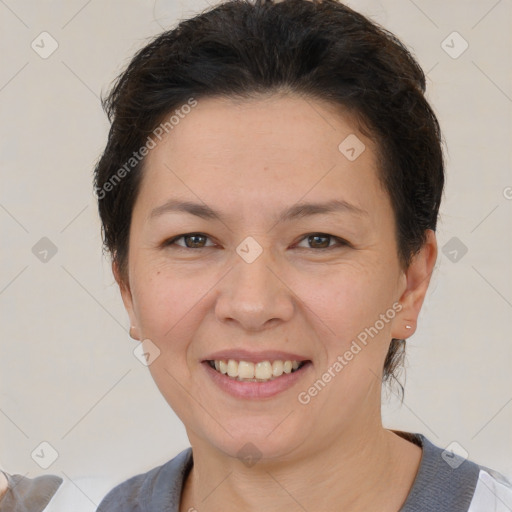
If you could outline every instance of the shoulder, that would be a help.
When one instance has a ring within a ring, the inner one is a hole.
[[[95,512],[98,504],[106,493],[114,484],[106,478],[92,477],[81,477],[70,479],[67,475],[64,479],[56,475],[44,475],[33,478],[28,478],[21,475],[4,473],[0,470],[0,479],[3,483],[4,494],[0,496],[0,512],[67,512],[71,510],[75,512]]]
[[[0,505],[1,510],[12,512],[20,512],[28,510],[29,505],[32,512],[40,512],[44,510],[57,492],[63,481],[60,477],[53,475],[45,475],[33,478],[28,478],[21,475],[12,475],[2,472],[4,485],[3,494]]]
[[[499,472],[483,466],[479,466],[480,470],[476,487],[468,512],[510,512],[512,509],[512,482]]]
[[[149,512],[165,510],[171,510],[179,504],[183,482],[192,465],[192,448],[187,448],[167,463],[153,469],[148,472],[134,476],[117,486],[108,493],[98,507],[97,512]]]
[[[419,468],[411,490],[400,512],[412,512],[436,510],[436,512],[512,512],[512,485],[503,475],[489,468],[480,465],[454,452],[451,445],[444,449],[434,444],[421,434],[403,433],[399,434],[420,445],[423,453]]]

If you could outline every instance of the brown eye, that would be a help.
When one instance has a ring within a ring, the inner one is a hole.
[[[332,235],[320,233],[315,233],[314,234],[306,235],[301,241],[301,243],[306,241],[309,246],[304,248],[313,249],[329,249],[341,246],[348,245],[346,241],[338,237]],[[337,242],[333,245],[331,245],[331,241]],[[301,247],[300,245],[297,246]]]
[[[173,238],[165,242],[165,246],[171,246],[173,245],[181,248],[190,249],[199,249],[209,247],[211,247],[206,245],[206,241],[209,237],[200,233],[189,233],[187,234],[183,234]],[[184,240],[184,244],[182,243],[177,243],[178,240]]]
[[[325,248],[329,247],[331,239],[331,237],[323,235],[312,235],[308,237],[308,243],[313,246],[311,247],[314,248]]]

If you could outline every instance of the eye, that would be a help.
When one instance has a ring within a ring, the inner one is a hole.
[[[209,236],[199,233],[187,233],[175,237],[164,242],[164,246],[169,246],[174,245],[182,248],[189,249],[199,249],[213,246],[214,245],[206,246],[204,241],[209,239]],[[178,244],[177,241],[183,239],[185,244]]]
[[[337,247],[350,246],[350,243],[336,236],[322,233],[313,233],[304,236],[299,243],[305,242],[311,245],[308,247],[301,246],[297,243],[296,247],[316,250],[317,249],[333,249]],[[216,246],[214,244],[206,245],[206,241],[211,239],[207,235],[200,233],[185,233],[172,238],[164,242],[163,246],[176,246],[177,248],[190,249],[199,249]],[[183,243],[179,243],[177,242],[183,239]],[[335,244],[331,244],[334,240]]]
[[[322,233],[313,233],[307,235],[301,239],[301,243],[305,241],[312,246],[304,248],[310,249],[332,249],[338,247],[351,245],[346,241],[336,236]],[[338,244],[330,245],[330,241],[334,241]],[[297,247],[300,247],[298,244]]]

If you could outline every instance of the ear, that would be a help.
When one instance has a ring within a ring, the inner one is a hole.
[[[397,316],[392,329],[392,338],[405,339],[411,336],[416,330],[418,317],[426,295],[438,253],[436,236],[434,231],[430,229],[427,232],[426,242],[420,250],[413,258],[409,266],[404,273],[405,286],[399,301],[402,306],[402,308]],[[410,328],[406,328],[407,324]]]
[[[112,271],[114,275],[116,281],[119,287],[122,299],[126,310],[129,316],[130,322],[130,329],[129,333],[132,338],[136,340],[140,340],[140,336],[135,313],[134,312],[132,295],[130,289],[129,282],[122,277],[119,268],[117,261],[112,261]]]

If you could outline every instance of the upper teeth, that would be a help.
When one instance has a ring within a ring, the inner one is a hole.
[[[272,363],[267,360],[256,363],[240,360],[242,361],[230,360],[214,360],[214,368],[221,373],[233,378],[244,379],[249,379],[268,380],[280,376],[284,373],[290,373],[295,370],[300,366],[300,362],[288,360],[284,361],[280,360],[276,360]]]

